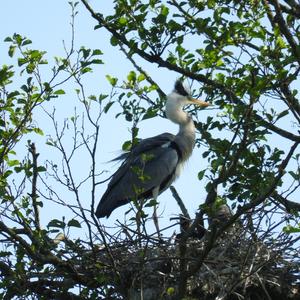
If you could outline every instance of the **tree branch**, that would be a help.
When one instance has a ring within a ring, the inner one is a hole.
[[[182,200],[178,194],[175,188],[173,187],[175,186],[170,186],[170,189],[174,198],[179,206],[185,218],[190,219],[189,213],[188,212]]]
[[[237,219],[239,219],[241,215],[242,215],[251,209],[259,205],[260,204],[273,194],[275,189],[278,184],[279,180],[281,179],[285,172],[284,172],[286,167],[290,160],[295,150],[299,144],[299,142],[297,142],[293,144],[294,145],[290,148],[289,152],[278,168],[278,173],[276,177],[275,177],[273,181],[260,196],[253,200],[253,201],[238,208],[237,212],[233,215],[229,221],[221,227],[217,234],[217,236],[218,236],[233,224],[235,223]]]
[[[281,195],[276,191],[274,191],[271,196],[271,198],[275,200],[277,202],[281,203],[285,207],[287,212],[290,213],[291,213],[295,212],[300,211],[300,203],[295,202],[287,199]]]
[[[204,75],[199,73],[195,73],[187,69],[182,68],[177,65],[164,60],[159,56],[150,54],[144,51],[136,46],[134,50],[140,57],[151,63],[156,63],[159,67],[163,67],[176,72],[190,78],[219,90],[231,101],[236,104],[245,105],[238,96],[234,94],[231,90],[222,84],[208,78]],[[125,35],[120,33],[115,29],[108,23],[106,22],[101,14],[95,12],[86,0],[81,0],[81,1],[90,13],[95,20],[115,37],[121,43],[125,45],[130,48],[132,47],[129,42]],[[278,127],[273,124],[268,122],[258,115],[253,115],[255,120],[259,125],[264,127],[292,141],[296,142],[296,141],[300,142],[300,137]]]
[[[32,190],[30,195],[32,199],[33,206],[34,212],[34,221],[36,229],[39,230],[41,229],[40,224],[39,210],[37,202],[38,195],[37,194],[37,186],[38,168],[37,159],[39,155],[39,153],[36,153],[36,148],[34,143],[31,143],[30,146],[29,150],[32,155],[32,159],[33,161],[32,165],[33,165],[32,185]]]
[[[299,65],[300,65],[300,49],[289,30],[287,25],[283,17],[280,5],[278,1],[276,0],[269,0],[269,1],[273,6],[275,10],[276,14],[274,18],[271,13],[270,11],[268,15],[268,16],[271,23],[274,28],[276,23],[277,23],[282,34],[286,39],[290,46],[293,54],[297,60]],[[265,1],[266,5],[268,5],[266,0]]]

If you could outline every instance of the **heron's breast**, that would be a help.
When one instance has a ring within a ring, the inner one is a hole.
[[[178,178],[180,175],[184,167],[184,162],[179,162],[176,167],[175,169],[174,176],[174,180]]]

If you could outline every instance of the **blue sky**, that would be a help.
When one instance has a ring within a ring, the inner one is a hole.
[[[47,51],[47,57],[50,67],[53,63],[53,57],[64,55],[63,41],[69,47],[71,38],[70,14],[71,10],[68,1],[56,0],[31,0],[23,1],[11,0],[3,2],[1,6],[0,33],[0,64],[15,64],[15,62],[6,55],[9,44],[2,42],[6,37],[18,33],[27,37],[33,41],[32,48]],[[95,22],[79,3],[78,9],[79,13],[75,20],[75,46],[78,50],[82,46],[89,48],[102,50],[104,65],[96,66],[93,73],[88,75],[84,81],[87,94],[110,93],[110,86],[105,78],[107,74],[118,77],[120,81],[126,77],[129,71],[134,69],[128,61],[117,49],[112,47],[109,42],[110,36],[103,30],[94,31]],[[97,167],[99,171],[108,170],[99,180],[106,179],[118,166],[114,164],[106,164],[119,154],[123,142],[131,137],[130,129],[132,124],[124,121],[121,117],[117,119],[113,116],[121,110],[115,104],[108,115],[104,115],[101,121],[97,157]],[[206,180],[199,181],[197,177],[198,171],[207,168],[208,164],[201,156],[202,149],[195,148],[194,154],[186,165],[180,177],[174,184],[179,194],[183,199],[191,215],[197,210],[199,204],[203,203],[206,195],[204,188]],[[64,89],[67,93],[44,107],[51,112],[55,106],[58,124],[62,126],[64,119],[69,118],[74,114],[75,106],[78,113],[83,109],[76,99],[74,82],[70,82]],[[60,158],[57,152],[44,145],[49,135],[53,134],[53,126],[42,110],[38,110],[33,117],[45,133],[45,137],[31,137],[36,142],[40,153],[40,164],[48,160],[56,161],[59,166]],[[167,132],[176,133],[178,129],[176,125],[165,119],[156,118],[143,121],[139,124],[139,137],[144,138]],[[172,90],[177,74],[160,68],[154,65],[145,64],[144,67],[166,94]],[[160,221],[161,227],[170,225],[169,219],[180,212],[178,207],[170,192],[166,191],[159,198],[162,217]],[[75,157],[73,164],[75,178],[80,182],[89,172],[90,161],[86,153],[80,152]],[[74,217],[67,208],[45,202],[45,209],[41,212],[46,223],[53,218],[60,219],[63,215],[69,219]],[[102,220],[102,224],[112,226],[117,219],[123,221],[125,212],[129,209],[129,204],[114,211],[109,220]],[[80,194],[82,203],[86,208],[90,208],[91,196],[90,198],[91,185],[85,184]],[[71,193],[57,185],[53,185],[60,195],[69,203],[74,203],[74,198]],[[108,12],[111,8],[111,1],[91,1],[91,5]],[[274,134],[270,139],[271,143],[287,150],[290,145],[283,142]],[[106,183],[97,186],[96,193],[99,200],[106,189]],[[219,111],[200,111],[198,115],[199,119],[205,120],[207,116]],[[24,155],[26,138],[19,148],[20,159]],[[42,67],[45,80],[50,76],[49,67]],[[22,78],[13,83],[19,87],[22,83]],[[287,123],[283,126],[296,130]],[[71,142],[71,137],[69,136],[66,142]]]
[[[71,34],[70,17],[71,9],[67,1],[56,0],[46,1],[29,0],[25,1],[10,0],[2,3],[1,7],[2,15],[0,22],[0,44],[1,64],[11,64],[15,62],[6,55],[8,44],[3,42],[5,37],[18,33],[31,39],[33,43],[31,48],[48,51],[46,57],[51,65],[54,56],[59,56],[64,54],[63,40],[66,45],[70,45]],[[80,4],[78,7],[79,13],[75,20],[75,47],[85,46],[86,48],[99,49],[103,51],[104,65],[97,66],[92,74],[88,76],[85,82],[86,91],[91,94],[109,93],[110,87],[105,77],[106,73],[121,79],[125,78],[129,71],[134,69],[118,50],[109,45],[109,35],[102,30],[94,31],[95,22]],[[113,164],[105,164],[120,153],[120,149],[124,141],[130,139],[130,130],[131,124],[122,120],[122,118],[115,119],[113,114],[118,112],[118,107],[113,107],[110,115],[104,115],[101,125],[97,157],[99,171],[105,169],[112,172],[117,166]],[[205,195],[204,189],[205,183],[198,181],[197,176],[198,171],[205,168],[206,162],[202,161],[197,148],[194,155],[186,165],[180,178],[175,182],[175,186],[191,214],[195,212],[199,204],[203,202]],[[67,93],[46,107],[47,111],[52,112],[53,104],[56,109],[57,120],[61,126],[64,119],[73,116],[75,106],[79,112],[82,108],[76,100],[76,96],[74,92],[74,87],[71,82],[65,89]],[[46,136],[32,138],[37,144],[41,163],[48,159],[52,159],[59,162],[59,157],[56,152],[44,145],[48,135],[53,133],[53,127],[50,121],[42,111],[36,111],[35,119],[37,123],[43,130]],[[152,136],[165,132],[177,133],[177,126],[166,120],[158,118],[143,121],[140,125],[139,137],[143,138]],[[166,93],[172,90],[177,74],[148,65],[147,70]],[[178,213],[179,209],[175,201],[172,197],[170,191],[166,191],[159,199],[161,203],[160,207],[163,217],[160,222],[162,227],[169,225],[169,218]],[[68,218],[73,217],[67,209],[54,205],[46,205],[46,211],[43,210],[45,225],[48,219],[55,218],[59,219],[64,215]],[[74,164],[75,177],[79,179],[84,177],[83,173],[87,174],[89,170],[89,161],[84,154],[79,153]],[[114,211],[109,220],[103,220],[104,225],[113,225],[116,219],[123,220],[124,213],[130,207],[127,205]],[[82,201],[87,209],[90,204],[90,186],[86,185],[82,191]],[[70,193],[56,186],[57,191],[69,200],[74,201]],[[97,195],[99,199],[105,190],[107,184],[97,185]],[[43,70],[45,77],[49,76],[46,66]],[[105,11],[111,9],[105,6],[106,2],[101,2]],[[20,153],[24,153],[25,146],[20,147]],[[107,178],[110,173],[106,173],[100,180]],[[17,80],[16,85],[20,85]]]

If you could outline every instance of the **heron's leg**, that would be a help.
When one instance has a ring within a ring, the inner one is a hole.
[[[158,235],[159,240],[160,238],[160,232],[158,220],[157,211],[157,206],[155,203],[154,208],[153,214],[152,216],[154,224],[155,227]],[[158,194],[159,192],[159,187],[156,187],[152,192],[153,196],[153,200],[154,199],[156,203],[157,201]]]
[[[158,235],[159,238],[160,236],[160,232],[158,220],[157,213],[157,205],[155,204],[152,217],[153,219],[154,224]]]

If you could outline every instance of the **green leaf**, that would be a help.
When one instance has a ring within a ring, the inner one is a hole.
[[[11,167],[16,166],[20,164],[19,160],[10,160],[6,163],[9,164],[7,165]]]
[[[283,228],[283,232],[287,233],[288,234],[295,233],[299,233],[300,231],[300,225],[299,223],[299,227],[295,227],[290,225],[288,225],[284,227]]]
[[[110,40],[111,45],[113,46],[117,46],[119,44],[119,40],[114,36],[112,36]]]
[[[4,40],[4,42],[13,42],[13,39],[10,37],[6,37]]]
[[[13,36],[14,41],[16,42],[18,46],[21,46],[21,44],[23,40],[22,36],[20,34],[16,34],[16,32]]]
[[[213,8],[215,7],[215,0],[208,0],[207,3],[208,8],[212,9]]]
[[[12,255],[12,253],[7,251],[0,251],[0,257],[4,257]]]
[[[207,170],[203,170],[199,172],[198,175],[198,179],[201,180],[202,180],[206,171]]]
[[[83,47],[79,50],[82,52],[84,60],[85,59],[87,59],[90,54],[91,50],[92,49],[86,49]]]
[[[127,80],[132,83],[135,83],[136,81],[136,73],[134,71],[130,71],[128,75],[127,76]]]
[[[168,287],[166,291],[169,297],[170,296],[171,296],[175,294],[175,288],[173,287]]]
[[[23,167],[15,167],[14,170],[16,173],[20,173],[23,169]]]
[[[153,207],[157,205],[159,203],[154,199],[152,199],[146,203],[145,206],[146,207]]]
[[[12,66],[9,66],[3,65],[1,69],[0,70],[0,84],[3,85],[4,85],[10,82],[9,78],[13,77],[14,73],[12,70],[11,72]]]
[[[91,67],[84,67],[86,68],[82,68],[80,72],[83,74],[88,73],[93,71]]]
[[[9,177],[12,173],[13,175],[13,171],[11,170],[7,170],[7,172],[6,170],[2,176],[2,178],[6,178]]]
[[[37,168],[37,172],[45,172],[47,169],[43,166],[38,166]]]
[[[72,227],[81,228],[81,224],[75,219],[73,219],[69,221],[67,225],[69,226],[67,227]]]
[[[25,39],[22,43],[22,46],[28,45],[32,43],[33,42],[29,39]]]
[[[157,112],[151,108],[149,108],[143,116],[142,120],[144,120],[152,118],[157,116]]]
[[[98,98],[98,101],[101,102],[107,98],[109,96],[106,94],[100,94]]]
[[[294,171],[290,171],[288,172],[293,178],[293,179],[298,181],[300,178],[300,172],[296,173]]]
[[[44,136],[44,135],[43,131],[39,128],[37,128],[37,127],[33,129],[34,132],[42,136]]]
[[[278,120],[283,117],[289,114],[289,110],[288,109],[283,111],[277,115],[277,120]]]
[[[57,219],[55,219],[51,220],[48,224],[47,227],[51,227],[64,229],[66,225],[65,222],[61,221]]]
[[[16,46],[12,45],[9,47],[8,55],[11,57],[13,57],[13,56],[15,52]]]
[[[167,6],[163,5],[161,7],[161,12],[159,13],[165,17],[169,14],[169,8]]]
[[[104,113],[107,113],[113,104],[115,102],[112,101],[110,102],[108,102],[106,106],[104,108]]]
[[[132,147],[132,143],[131,140],[127,140],[129,141],[125,141],[122,146],[122,150],[125,151],[130,151]]]
[[[282,49],[286,48],[286,44],[282,37],[280,36],[278,36],[276,40],[277,46]]]
[[[65,91],[62,89],[61,89],[54,91],[53,95],[54,94],[55,95],[61,95],[65,94]]]
[[[176,31],[180,31],[182,29],[182,25],[178,23],[173,20],[170,20],[168,23],[169,30],[172,32]]]
[[[27,59],[23,58],[18,58],[18,65],[19,67],[27,63],[29,61]]]
[[[142,73],[138,75],[137,80],[139,82],[140,82],[144,80],[145,80],[146,76]]]
[[[119,18],[119,24],[123,26],[125,26],[128,22],[127,18],[123,16]]]
[[[92,55],[94,56],[98,55],[102,55],[104,53],[99,49],[95,49],[94,51],[93,49]]]
[[[118,79],[109,75],[106,75],[106,78],[112,86],[115,86],[117,83]]]
[[[103,60],[99,59],[94,59],[90,61],[92,62],[90,63],[95,64],[103,64]]]

